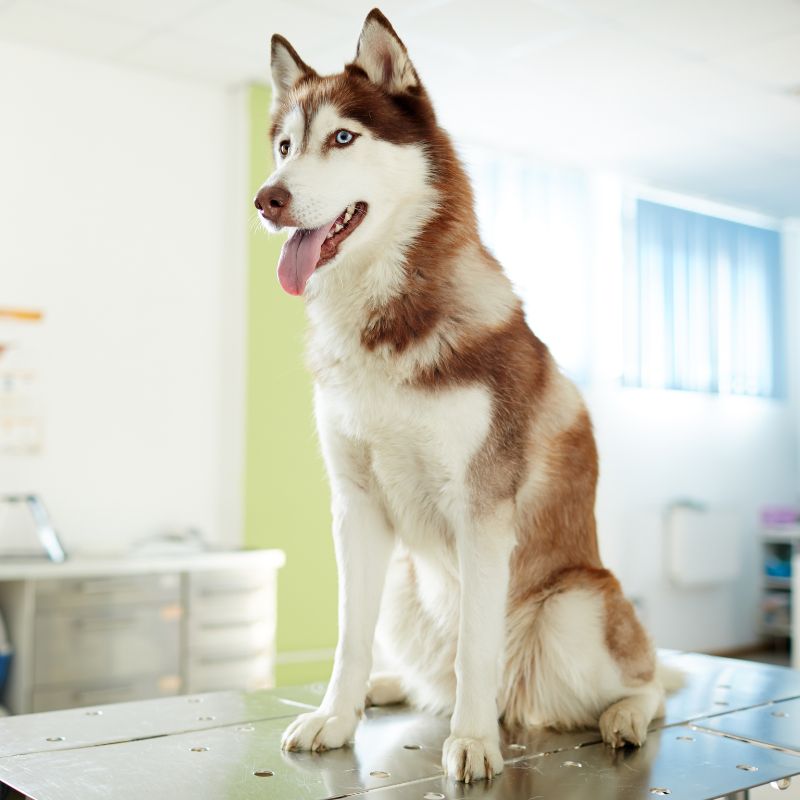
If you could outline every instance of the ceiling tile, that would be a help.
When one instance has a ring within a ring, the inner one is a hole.
[[[790,35],[782,36],[754,46],[744,47],[717,57],[715,62],[737,74],[742,80],[759,82],[776,89],[783,90],[800,87],[800,31]]]
[[[578,14],[588,19],[603,20],[615,19],[632,7],[644,1],[642,0],[536,0],[541,4],[557,9],[567,14]]]
[[[579,96],[590,98],[600,92],[611,98],[617,92],[640,90],[644,100],[658,97],[660,92],[695,86],[701,67],[696,61],[613,30],[605,29],[594,29],[582,33],[551,48],[528,53],[512,62],[521,86],[527,87],[529,95],[554,85],[558,91],[571,87]]]
[[[730,138],[746,143],[751,152],[800,161],[800,98],[787,95],[767,94],[755,102],[739,107],[731,112],[727,120]],[[800,182],[795,194],[800,202]]]
[[[636,169],[639,178],[659,187],[723,202],[767,214],[778,218],[799,216],[800,204],[796,187],[800,184],[800,159],[775,159],[758,152],[740,152],[735,160],[723,157],[718,160],[686,158],[673,160],[668,164],[652,160]]]
[[[416,38],[442,47],[446,50],[458,49],[467,60],[479,62],[497,55],[524,51],[537,43],[561,36],[576,27],[575,18],[555,9],[524,0],[493,0],[489,3],[484,0],[458,0],[457,2],[433,7],[423,12],[414,21]]]
[[[454,7],[454,13],[458,13],[457,8],[457,0],[341,0],[332,6],[329,0],[301,0],[300,4],[306,9],[327,14],[333,13],[347,21],[357,35],[366,16],[377,5],[402,37],[404,32],[398,26],[405,21],[419,16],[430,10],[446,6]]]
[[[268,79],[267,62],[263,54],[252,54],[245,50],[188,40],[172,34],[161,34],[150,38],[119,56],[121,62],[164,72],[183,77],[222,85],[243,83],[249,81],[264,81]]]
[[[0,14],[0,39],[10,41],[64,49],[90,56],[109,56],[120,48],[129,45],[142,37],[144,30],[141,26],[105,19],[36,0],[28,0],[11,5]]]
[[[124,22],[130,22],[146,28],[159,28],[172,23],[199,9],[224,2],[226,0],[137,0],[133,1],[129,0],[46,0],[49,4],[66,12],[84,13],[97,17]]]
[[[515,69],[491,68],[462,85],[453,85],[444,71],[432,71],[430,83],[441,118],[457,136],[485,143],[496,150],[536,153],[540,158],[619,169],[687,192],[706,192],[740,201],[749,186],[763,208],[774,182],[776,199],[771,209],[784,208],[788,182],[768,168],[750,171],[748,163],[769,163],[768,153],[790,175],[796,175],[800,158],[800,102],[764,92],[750,84],[744,85],[708,64],[659,47],[647,46],[613,31],[591,31],[559,46],[514,60]],[[794,203],[800,211],[800,195]],[[741,171],[743,184],[736,184]]]
[[[795,0],[708,0],[668,0],[642,0],[620,16],[623,26],[632,33],[667,45],[677,50],[691,52],[704,57],[709,57],[792,32],[800,32],[800,4]]]
[[[228,0],[228,2],[213,6],[187,19],[175,28],[175,32],[183,37],[200,41],[212,41],[224,46],[251,51],[257,49],[263,53],[263,64],[267,66],[269,58],[269,42],[273,33],[280,33],[291,41],[304,60],[314,66],[314,53],[317,48],[330,46],[331,41],[343,42],[343,54],[354,51],[359,27],[352,19],[335,13],[310,10],[302,5],[279,4],[262,0]]]

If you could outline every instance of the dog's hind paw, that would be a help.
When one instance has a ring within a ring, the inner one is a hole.
[[[604,742],[614,748],[621,748],[627,745],[641,746],[646,739],[649,720],[648,716],[634,703],[624,699],[611,706],[599,717],[599,728]]]
[[[489,780],[503,770],[504,762],[500,751],[498,742],[485,738],[480,739],[454,736],[450,736],[443,745],[442,766],[447,776],[459,781],[467,783],[485,779]]]
[[[351,714],[332,715],[318,711],[299,715],[285,730],[281,742],[281,749],[289,751],[308,751],[321,752],[327,750],[340,748],[351,739],[358,722],[358,717],[355,711]]]

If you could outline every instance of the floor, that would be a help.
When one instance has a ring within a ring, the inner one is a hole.
[[[739,653],[734,657],[744,660],[753,661],[787,667],[791,666],[791,654],[788,640],[774,640],[774,642],[765,645],[759,649],[743,653]]]

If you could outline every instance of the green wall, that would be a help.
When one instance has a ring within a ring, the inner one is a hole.
[[[249,218],[248,239],[249,286],[248,299],[248,366],[245,498],[245,546],[252,548],[280,548],[286,552],[287,562],[279,575],[277,684],[284,685],[328,678],[331,664],[327,655],[312,652],[334,648],[336,640],[336,576],[330,528],[329,493],[313,421],[311,379],[304,362],[305,315],[303,300],[283,293],[276,278],[276,267],[283,237],[269,235]],[[250,89],[249,106],[250,127],[249,137],[251,197],[273,169],[268,134],[269,88],[255,86]]]

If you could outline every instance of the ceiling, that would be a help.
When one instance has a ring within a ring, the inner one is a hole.
[[[380,5],[403,38],[444,122],[460,139],[563,163],[611,169],[665,189],[695,194],[779,216],[800,216],[800,0],[381,0]],[[0,39],[51,47],[195,80],[224,85],[267,79],[268,41],[273,31],[283,33],[318,71],[335,71],[352,56],[362,20],[373,0],[157,0],[0,0]]]

